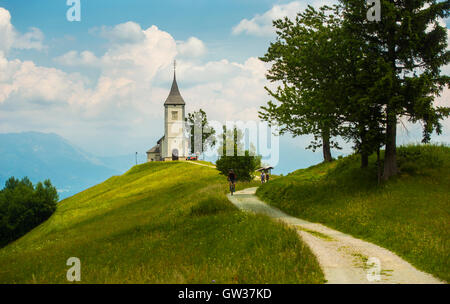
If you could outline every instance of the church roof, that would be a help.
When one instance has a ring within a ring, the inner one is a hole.
[[[159,153],[160,151],[160,145],[158,144],[154,146],[154,147],[147,151],[147,153]]]
[[[185,103],[179,91],[178,86],[176,80],[176,76],[174,71],[174,76],[172,86],[169,95],[166,100],[164,104],[165,105],[185,105]]]

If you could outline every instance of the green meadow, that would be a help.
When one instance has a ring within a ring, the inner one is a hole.
[[[45,222],[24,236],[0,250],[0,283],[66,283],[67,261],[68,257],[78,257],[81,262],[81,283],[314,283],[324,283],[324,276],[315,258],[293,230],[264,216],[258,216],[238,211],[226,198],[228,187],[225,177],[218,174],[217,170],[184,162],[169,162],[165,163],[148,163],[134,167],[122,176],[115,176],[100,184],[60,202],[55,213]],[[238,183],[237,190],[252,186],[256,183]]]
[[[260,198],[292,215],[315,222],[319,222],[341,231],[372,242],[393,251],[420,269],[450,283],[450,147],[440,145],[413,145],[399,148],[397,153],[399,167],[401,172],[399,176],[381,185],[377,185],[377,168],[375,155],[371,156],[369,168],[360,169],[360,159],[358,155],[354,155],[334,161],[295,171],[286,176],[277,178],[259,188],[257,194]]]

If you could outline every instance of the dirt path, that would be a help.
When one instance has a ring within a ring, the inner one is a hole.
[[[419,271],[410,264],[388,250],[373,244],[329,228],[323,225],[299,219],[286,214],[274,207],[267,205],[254,195],[257,187],[237,191],[233,196],[227,195],[231,202],[241,209],[264,214],[281,221],[296,229],[301,238],[307,243],[317,258],[323,270],[328,283],[353,283],[357,284],[376,283],[419,283],[430,284],[443,283],[429,274]]]
[[[205,166],[208,167],[213,168],[215,169],[216,167],[212,165],[208,165],[200,163],[193,161],[186,161],[188,162],[195,165]]]

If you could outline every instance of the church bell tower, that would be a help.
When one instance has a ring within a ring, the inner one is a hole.
[[[185,135],[184,124],[185,126],[185,103],[179,91],[176,79],[176,60],[174,63],[174,76],[170,92],[164,104],[165,112],[165,126],[164,141],[161,152],[163,160],[185,160],[188,155],[188,141]]]

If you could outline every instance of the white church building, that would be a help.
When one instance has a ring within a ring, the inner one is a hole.
[[[174,76],[171,89],[169,95],[164,103],[164,135],[159,139],[154,147],[147,151],[147,162],[156,161],[186,160],[189,154],[189,141],[185,133],[185,103],[179,91],[176,80],[175,67],[174,69]]]

